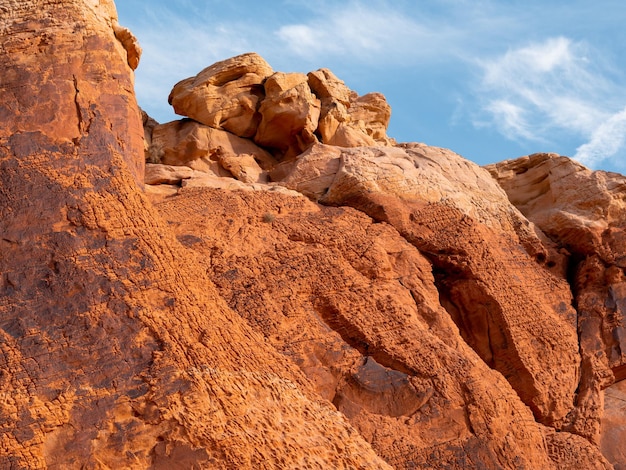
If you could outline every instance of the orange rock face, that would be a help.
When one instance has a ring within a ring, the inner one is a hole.
[[[169,99],[188,119],[160,125],[139,112],[132,91],[132,74],[141,52],[133,33],[118,25],[113,2],[27,0],[7,5],[1,22],[0,131],[0,468],[215,468],[258,469],[326,468],[385,469],[445,468],[608,469],[622,464],[620,384],[612,386],[605,402],[603,389],[624,375],[621,323],[625,310],[624,179],[619,175],[594,173],[556,156],[535,156],[483,170],[448,150],[417,144],[396,145],[385,135],[390,109],[381,94],[356,95],[324,68],[308,75],[275,73],[256,53],[225,60],[176,85]]]
[[[572,468],[579,457],[591,468],[607,468],[598,452],[586,442],[566,433],[554,434],[534,421],[531,413],[500,374],[490,369],[463,340],[450,316],[440,304],[430,262],[390,225],[378,223],[353,208],[323,208],[302,198],[272,194],[198,189],[181,191],[178,196],[160,203],[158,208],[182,241],[201,259],[223,298],[256,330],[262,332],[267,341],[301,369],[314,385],[318,394],[334,404],[387,462],[398,468],[466,468],[481,465],[487,468]]]
[[[0,360],[2,399],[0,403],[0,468],[252,468],[389,468],[331,404],[315,394],[304,375],[224,303],[208,278],[148,202],[134,178],[140,174],[136,160],[143,151],[140,114],[131,96],[118,83],[132,83],[127,58],[112,29],[113,3],[57,2],[26,0],[3,18],[3,72],[0,79],[0,215]],[[49,100],[33,99],[33,87],[48,96]]]

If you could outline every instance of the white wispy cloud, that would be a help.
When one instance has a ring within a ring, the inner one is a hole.
[[[383,1],[373,2],[352,1],[343,3],[323,2],[312,8],[312,15],[303,22],[284,24],[274,32],[282,43],[291,53],[307,57],[328,57],[339,56],[347,60],[381,64],[400,63],[426,57],[432,57],[451,52],[456,48],[452,45],[460,35],[460,30],[415,11],[411,16],[390,2]]]
[[[621,85],[611,80],[598,51],[593,51],[585,42],[577,42],[565,37],[555,37],[536,43],[513,49],[494,59],[478,62],[482,72],[479,95],[482,102],[482,111],[490,117],[489,122],[509,139],[549,143],[554,132],[567,132],[574,138],[586,140],[579,148],[574,158],[592,167],[605,160],[616,158],[624,149],[625,141],[623,135],[626,130],[626,96]],[[486,121],[482,117],[479,124],[484,125]]]
[[[577,152],[574,158],[583,163],[589,166],[594,167],[605,160],[615,156],[624,149],[626,141],[626,108],[612,115],[598,126],[594,130],[589,141],[577,148]],[[621,159],[621,165],[617,165],[623,167],[624,162]]]

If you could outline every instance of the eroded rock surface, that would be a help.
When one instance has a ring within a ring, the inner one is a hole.
[[[570,197],[561,228],[527,221],[539,206],[515,208],[490,174],[449,151],[420,144],[395,145],[385,134],[391,110],[381,94],[357,95],[325,68],[307,75],[276,73],[255,53],[223,61],[176,85],[169,100],[190,119],[159,125],[140,113],[132,92],[132,73],[141,51],[132,33],[118,25],[112,1],[28,0],[6,3],[1,21],[0,145],[0,468],[446,468],[609,469],[597,445],[619,466],[622,458],[615,436],[620,420],[605,420],[599,435],[603,389],[622,371],[620,316],[624,311],[623,182],[618,175],[593,174],[572,164],[546,171],[558,158],[537,158],[526,169],[540,198],[558,186],[541,175],[560,173],[559,183],[572,178],[602,210]]]
[[[568,284],[537,263],[548,258],[543,246],[488,173],[451,152],[416,144],[401,148],[365,148],[336,150],[305,155],[292,164],[292,171],[283,179],[288,188],[299,190],[304,186],[309,194],[323,194],[319,199],[326,204],[353,206],[379,221],[387,222],[430,259],[434,266],[444,303],[459,326],[465,339],[480,355],[486,363],[500,371],[508,380],[541,421],[559,427],[571,409],[579,377],[579,361],[575,317]],[[334,177],[315,178],[318,184],[328,186],[309,189],[312,179],[309,175],[320,168],[336,170]]]
[[[626,449],[623,444],[626,438],[626,381],[623,380],[605,389],[604,412],[601,425],[601,437],[600,446],[603,453],[614,466],[616,470],[621,470],[626,469]]]
[[[550,154],[536,154],[490,166],[489,170],[509,195],[511,202],[552,239],[570,253],[570,273],[578,314],[578,326],[582,359],[582,378],[577,400],[577,411],[573,414],[571,429],[598,442],[600,430],[600,418],[604,408],[602,390],[616,380],[626,379],[626,332],[624,326],[626,312],[626,178],[618,174],[590,170],[566,157]]]
[[[0,76],[0,355],[0,467],[5,468],[249,468],[390,468],[332,405],[315,394],[306,377],[226,305],[206,275],[147,201],[134,177],[143,176],[143,147],[140,115],[131,93],[130,68],[111,27],[115,11],[112,2],[50,1],[28,0],[7,5],[11,14],[2,16],[2,72]]]
[[[268,193],[247,193],[202,189],[186,190],[156,206],[183,242],[205,263],[207,271],[229,305],[286,357],[298,365],[322,397],[333,402],[384,459],[397,468],[575,468],[578,458],[591,468],[608,468],[597,450],[585,441],[566,433],[555,434],[534,421],[531,413],[500,374],[490,369],[462,339],[454,322],[440,304],[430,261],[386,223],[378,223],[355,209],[322,207],[302,198]]]
[[[181,120],[155,126],[151,133],[151,141],[149,161],[168,165],[187,166],[193,169],[220,176],[233,176],[222,160],[228,156],[235,156],[243,154],[251,156],[252,160],[248,159],[251,172],[257,173],[257,179],[261,178],[264,169],[270,169],[277,163],[270,153],[250,140],[239,137],[231,133],[204,125],[191,120]]]

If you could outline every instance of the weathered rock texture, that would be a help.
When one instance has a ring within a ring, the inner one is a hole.
[[[0,413],[0,468],[11,468],[389,468],[331,404],[317,396],[302,373],[225,304],[205,274],[146,200],[133,177],[141,175],[137,157],[143,162],[140,115],[131,93],[131,69],[111,26],[116,16],[111,2],[56,1],[25,1],[2,4],[2,72],[0,79],[0,349],[1,390]]]
[[[466,341],[476,350],[486,363],[500,371],[509,381],[542,422],[559,427],[572,406],[579,377],[579,361],[575,319],[568,284],[537,264],[537,258],[543,261],[548,258],[540,241],[524,224],[523,218],[509,203],[505,195],[485,171],[450,152],[417,144],[401,148],[371,148],[318,150],[297,160],[284,180],[288,188],[300,190],[302,184],[307,194],[322,194],[320,200],[327,204],[353,206],[377,220],[389,223],[433,263],[443,302],[458,325]],[[314,179],[310,176],[319,168],[322,178]],[[319,186],[311,191],[311,184],[315,179]]]
[[[578,315],[578,329],[582,361],[582,378],[577,398],[577,408],[572,414],[571,429],[596,441],[599,439],[600,425],[599,419],[603,411],[603,398],[602,389],[613,383],[614,378],[620,381],[626,377],[626,270],[626,178],[621,175],[599,171],[593,172],[567,158],[552,154],[537,154],[493,165],[488,168],[508,194],[512,203],[554,241],[570,254],[570,274]]]
[[[617,438],[622,415],[602,421],[602,409],[617,410],[616,401],[603,402],[603,389],[623,376],[622,325],[625,298],[624,177],[591,172],[557,156],[535,156],[483,170],[450,151],[419,144],[396,145],[385,134],[391,110],[381,94],[356,95],[326,68],[307,74],[274,72],[257,54],[245,54],[214,65],[175,86],[169,100],[188,119],[160,125],[139,111],[132,92],[132,74],[141,53],[135,37],[117,23],[113,3],[84,0],[1,2],[0,171],[0,468],[413,468],[607,469],[624,462]]]
[[[616,470],[621,470],[626,469],[626,448],[624,445],[626,438],[626,381],[623,380],[605,389],[604,413],[601,425],[601,439],[600,446],[603,453],[609,461],[613,463]]]
[[[391,109],[381,93],[371,93],[360,97],[352,91],[328,69],[322,69],[308,74],[309,84],[314,93],[320,98],[322,106],[319,124],[317,131],[323,143],[343,147],[371,146],[379,144],[390,144],[393,142],[385,135],[391,115]]]
[[[332,401],[387,462],[398,468],[574,468],[578,458],[591,468],[607,468],[598,452],[585,441],[567,433],[554,433],[535,422],[531,413],[500,374],[490,369],[462,339],[454,322],[440,304],[430,261],[388,224],[379,223],[351,208],[323,208],[302,198],[265,193],[227,192],[200,188],[181,191],[178,196],[164,201],[157,206],[182,241],[206,266],[206,270],[230,306],[308,376],[322,398]]]

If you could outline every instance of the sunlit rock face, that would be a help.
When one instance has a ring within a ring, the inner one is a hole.
[[[138,109],[133,93],[133,75],[142,51],[134,35],[118,23],[112,1],[1,1],[0,148],[0,416],[2,468],[380,468],[607,469],[624,461],[616,437],[620,424],[618,384],[602,390],[623,376],[620,319],[624,311],[623,176],[591,172],[560,156],[533,156],[483,169],[448,150],[417,143],[397,144],[385,134],[391,111],[383,96],[375,92],[359,97],[327,68],[306,74],[276,72],[256,53],[226,59],[175,85],[169,100],[186,119],[160,125]]]
[[[225,304],[204,270],[143,194],[144,152],[142,118],[133,96],[131,55],[121,42],[112,2],[34,1],[2,2],[0,101],[0,376],[2,382],[0,468],[241,468],[389,468],[330,402],[320,399],[303,373]]]
[[[603,389],[615,381],[626,379],[626,332],[624,328],[626,311],[626,178],[619,174],[590,170],[568,158],[552,154],[536,154],[526,157],[489,166],[489,170],[507,193],[512,203],[569,255],[569,277],[578,314],[578,328],[582,363],[580,388],[578,392],[576,411],[572,413],[570,429],[597,442],[600,438],[600,418],[603,412]]]

